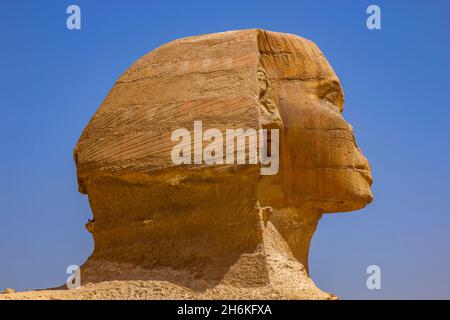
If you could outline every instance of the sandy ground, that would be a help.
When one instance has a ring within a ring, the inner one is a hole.
[[[292,298],[292,292],[284,292],[269,287],[241,288],[220,285],[212,289],[208,289],[201,292],[193,290],[164,281],[107,281],[94,284],[86,284],[79,289],[67,290],[39,290],[0,294],[0,300],[109,300],[131,300],[186,299],[258,299],[262,300],[273,299],[281,299]],[[297,293],[299,299],[336,299],[335,295],[329,294],[323,295],[306,291]]]

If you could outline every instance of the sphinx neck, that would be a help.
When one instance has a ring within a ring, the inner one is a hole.
[[[309,271],[309,250],[311,241],[320,219],[322,215],[321,213],[314,209],[303,207],[288,207],[286,208],[276,209],[270,220],[289,246],[290,250],[294,256],[305,268],[308,273]]]
[[[103,177],[88,182],[87,187],[90,202],[95,220],[95,228],[91,228],[94,241],[94,251],[84,269],[86,274],[92,274],[92,278],[107,274],[96,267],[110,263],[116,265],[115,269],[123,271],[124,266],[150,271],[152,276],[161,273],[170,278],[170,273],[161,270],[173,270],[177,277],[180,272],[210,283],[219,283],[229,272],[231,267],[243,259],[254,266],[262,265],[263,255],[259,250],[262,239],[262,231],[260,227],[260,216],[256,206],[256,183],[255,174],[222,175],[220,184],[214,175],[202,172],[184,178],[183,181],[171,184],[153,179],[145,183],[140,183],[114,177]],[[109,278],[117,277],[117,273],[111,272]],[[134,274],[127,269],[121,274]],[[141,279],[140,271],[137,276]]]
[[[191,176],[176,184],[168,184],[154,179],[145,183],[105,176],[87,181],[87,189],[95,221],[95,227],[91,229],[95,244],[93,253],[82,269],[85,282],[126,279],[154,279],[165,280],[193,288],[227,283],[236,286],[260,286],[270,282],[270,274],[281,274],[269,270],[280,270],[283,266],[271,266],[271,261],[283,256],[286,261],[307,270],[309,245],[320,215],[314,212],[292,208],[276,210],[269,217],[259,208],[255,175],[246,172],[222,177],[220,185],[202,171],[202,175]]]

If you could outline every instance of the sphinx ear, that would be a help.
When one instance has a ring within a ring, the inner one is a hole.
[[[259,108],[260,114],[260,119],[261,127],[265,129],[283,129],[284,125],[283,121],[276,103],[277,99],[277,96],[275,91],[267,76],[266,72],[260,64],[257,70],[257,74],[259,90],[259,95],[257,103]]]

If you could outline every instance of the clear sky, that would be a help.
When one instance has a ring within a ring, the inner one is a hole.
[[[342,82],[346,98],[344,117],[354,126],[357,142],[371,163],[374,177],[374,203],[359,212],[323,216],[311,245],[310,267],[313,279],[321,289],[332,292],[344,299],[361,298],[450,298],[450,190],[448,186],[450,179],[449,121],[450,117],[450,1],[242,1],[46,1],[0,0],[0,105],[2,124],[0,128],[0,290],[9,286],[19,290],[55,286],[65,282],[67,265],[84,263],[92,249],[91,237],[83,226],[91,216],[87,197],[78,193],[72,150],[81,132],[116,80],[136,59],[164,43],[184,36],[247,28],[260,28],[297,34],[315,41],[331,63]],[[82,29],[70,31],[66,28],[66,7],[74,3],[81,7]],[[368,30],[366,26],[366,9],[369,4],[380,5],[382,17],[382,30]],[[382,290],[368,290],[366,286],[366,267],[373,264],[380,265]]]

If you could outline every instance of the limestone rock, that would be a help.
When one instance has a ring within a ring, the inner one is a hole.
[[[257,30],[245,30],[191,37],[173,41],[147,54],[132,65],[118,80],[83,132],[74,152],[80,191],[88,194],[95,221],[93,232],[95,250],[83,268],[83,282],[114,280],[130,275],[130,280],[161,279],[196,290],[226,285],[234,286],[236,291],[250,287],[273,288],[274,292],[288,290],[284,297],[300,298],[307,295],[300,287],[321,295],[307,276],[309,243],[322,213],[355,210],[371,202],[370,183],[370,167],[355,143],[352,129],[342,117],[344,98],[339,80],[321,52],[313,42],[294,35]],[[202,120],[204,130],[215,128],[224,131],[229,128],[277,128],[281,130],[280,169],[276,176],[261,176],[257,165],[210,165],[204,164],[174,165],[171,159],[171,133],[178,128],[192,129],[193,122]],[[111,263],[122,272],[120,278],[114,271],[108,272],[104,266]],[[273,213],[269,219],[267,210],[261,210],[265,206],[273,207]],[[142,273],[131,272],[141,267]]]
[[[254,29],[204,35],[175,40],[152,51],[134,63],[117,81],[83,132],[74,150],[80,192],[88,195],[94,219],[85,226],[92,233],[95,245],[93,254],[82,267],[82,290],[65,294],[64,298],[86,298],[103,297],[101,291],[128,285],[133,293],[111,294],[105,298],[127,298],[140,291],[136,287],[141,283],[147,289],[141,298],[229,298],[334,299],[333,295],[321,292],[308,276],[308,255],[311,238],[323,213],[350,211],[362,208],[372,200],[370,167],[355,142],[352,128],[342,117],[344,98],[340,82],[324,56],[313,42],[295,35]],[[204,163],[176,165],[171,160],[172,131],[182,128],[192,129],[194,121],[202,120],[204,130],[216,128],[224,132],[228,128],[280,129],[280,167],[277,175],[261,176],[259,165],[246,164],[210,165]],[[154,288],[164,288],[155,294]]]

